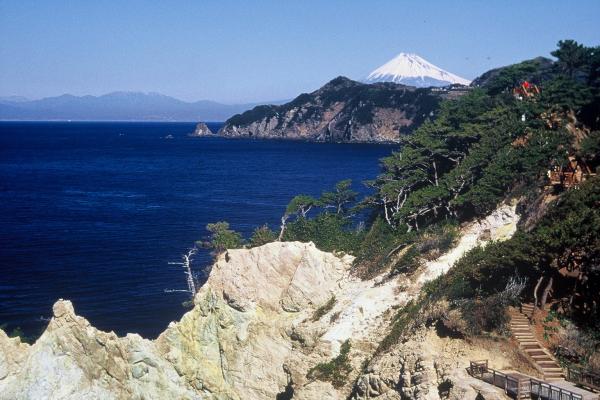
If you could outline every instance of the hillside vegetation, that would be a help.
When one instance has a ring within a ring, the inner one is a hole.
[[[322,110],[330,107],[336,103],[345,102],[345,108],[352,108],[353,120],[358,123],[364,124],[372,122],[374,108],[398,108],[410,104],[412,108],[411,112],[421,111],[420,115],[414,115],[418,118],[422,118],[437,107],[437,96],[432,96],[429,89],[416,89],[391,83],[380,83],[373,85],[363,84],[341,76],[332,80],[316,92],[312,93],[303,93],[290,102],[279,106],[272,105],[258,106],[253,109],[234,116],[227,120],[225,124],[238,125],[246,125],[269,116],[282,115],[298,107],[304,107],[305,111],[294,115],[291,122],[304,122],[311,118],[321,117]]]
[[[365,184],[373,189],[372,195],[359,200],[349,181],[343,181],[319,197],[300,195],[293,199],[282,217],[282,226],[276,232],[264,227],[257,231],[249,244],[262,243],[255,235],[272,239],[312,241],[322,250],[347,252],[356,256],[354,266],[356,274],[369,278],[384,272],[391,275],[414,270],[425,260],[433,258],[454,245],[459,224],[486,215],[504,201],[517,201],[524,221],[512,239],[472,250],[456,263],[447,275],[427,285],[419,300],[400,310],[382,348],[402,339],[416,320],[442,324],[456,335],[503,334],[506,330],[507,306],[535,300],[541,308],[550,307],[564,322],[563,326],[576,327],[592,351],[573,355],[571,361],[594,366],[600,328],[600,178],[592,178],[573,187],[550,186],[547,175],[550,168],[561,172],[573,159],[595,170],[600,164],[600,49],[568,41],[560,41],[553,54],[557,61],[539,58],[491,71],[476,80],[472,91],[457,99],[443,101],[435,117],[428,119],[410,135],[402,138],[400,150],[381,160],[381,174]],[[539,92],[524,96],[512,91],[526,81],[539,87]],[[430,318],[427,314],[434,304],[443,305],[443,311]],[[543,281],[544,294],[536,290]],[[302,95],[295,102],[303,102]]]
[[[418,88],[391,83],[364,84],[344,77],[337,77],[314,92],[301,94],[293,100],[283,105],[262,105],[232,117],[226,121],[218,134],[228,137],[279,138],[321,141],[348,142],[397,142],[401,135],[411,132],[427,118],[435,114],[442,98],[446,95],[446,91],[435,91],[428,88]]]

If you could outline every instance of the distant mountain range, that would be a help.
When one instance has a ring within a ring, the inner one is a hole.
[[[49,97],[37,100],[29,100],[19,96],[0,97],[0,120],[77,120],[90,121],[94,120],[151,121],[224,121],[234,115],[252,108],[260,103],[228,105],[206,100],[194,102],[187,102],[161,94],[153,93],[129,92],[114,92],[100,96],[76,96],[67,94],[55,97]]]
[[[409,53],[401,53],[394,58],[371,72],[364,81],[365,83],[390,82],[402,84],[417,87],[441,87],[454,84],[469,85],[470,81],[442,69],[432,64],[418,55]]]
[[[114,92],[100,96],[76,96],[67,94],[35,100],[31,100],[18,96],[0,97],[0,120],[69,120],[92,121],[103,120],[130,121],[225,121],[262,103],[228,105],[212,101],[204,100],[193,102],[187,102],[168,96],[156,93],[128,92]],[[454,84],[469,85],[470,81],[437,67],[415,54],[401,53],[399,55],[373,71],[363,82],[367,84],[389,82],[420,88],[449,86]],[[282,105],[285,101],[271,102],[272,105]]]

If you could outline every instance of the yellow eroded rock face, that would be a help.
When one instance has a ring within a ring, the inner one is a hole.
[[[311,310],[327,301],[351,264],[352,257],[339,258],[329,253],[321,252],[311,243],[273,243],[248,250],[231,250],[217,258],[207,282],[196,296],[194,309],[185,315],[179,323],[173,324],[156,340],[162,354],[199,390],[204,389],[214,393],[221,393],[232,398],[244,398],[244,393],[251,398],[274,398],[287,384],[288,377],[283,368],[284,363],[292,350],[292,342],[286,333],[295,321],[310,315]]]
[[[218,258],[208,280],[194,299],[195,307],[178,322],[171,324],[156,341],[146,340],[137,335],[122,337],[95,329],[83,318],[76,315],[70,301],[58,301],[53,308],[54,316],[45,332],[34,345],[28,346],[0,331],[0,399],[80,399],[83,392],[90,398],[109,399],[202,399],[206,398],[257,399],[272,399],[288,385],[288,375],[283,366],[292,349],[292,341],[288,335],[295,321],[305,319],[319,306],[328,300],[351,264],[352,257],[339,257],[320,251],[311,243],[273,243],[247,250],[231,250]]]

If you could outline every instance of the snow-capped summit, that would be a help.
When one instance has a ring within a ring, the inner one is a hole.
[[[406,53],[401,53],[394,58],[378,68],[369,74],[365,81],[366,83],[385,82],[391,82],[418,87],[445,86],[453,84],[469,85],[470,81],[442,69],[430,63],[416,54]]]

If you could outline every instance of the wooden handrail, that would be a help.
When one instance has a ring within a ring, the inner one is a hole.
[[[600,374],[592,373],[594,372],[584,370],[580,368],[572,366],[567,366],[567,380],[568,380],[582,386],[588,387],[595,390],[600,390]]]
[[[531,393],[535,395],[539,398],[553,399],[568,400],[581,400],[583,399],[582,395],[569,391],[569,390],[558,387],[546,382],[532,378],[530,379],[531,385]]]
[[[491,382],[492,385],[503,388],[505,392],[517,396],[519,399],[520,394],[524,392],[521,381],[510,376],[498,370],[489,367],[488,360],[482,360],[478,361],[470,361],[469,373],[473,376],[485,381],[486,380],[485,374],[490,374]],[[527,386],[526,391],[529,391]]]
[[[529,394],[537,396],[538,399],[583,400],[582,395],[537,379],[529,377],[527,379],[519,380],[507,374],[489,367],[488,360],[482,360],[478,361],[470,361],[469,373],[473,376],[487,382],[485,375],[487,373],[492,385],[503,388],[507,394],[515,395],[517,399],[523,394]]]

